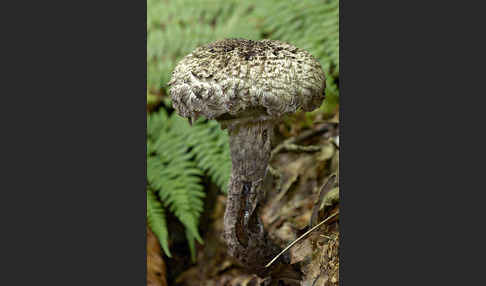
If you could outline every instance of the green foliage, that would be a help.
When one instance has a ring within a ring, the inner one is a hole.
[[[147,106],[152,106],[158,104],[160,100],[160,97],[153,94],[151,94],[147,92]]]
[[[195,239],[202,244],[202,239],[198,231],[199,217],[203,210],[203,199],[205,195],[201,178],[205,173],[221,188],[225,190],[228,182],[231,170],[231,162],[229,152],[227,133],[219,129],[216,122],[206,123],[202,120],[198,120],[191,128],[187,120],[175,115],[169,117],[163,108],[159,112],[150,114],[147,119],[147,179],[148,183],[147,198],[147,216],[150,227],[160,240],[162,247],[167,255],[171,255],[168,246],[168,234],[165,219],[165,213],[167,209],[176,216],[186,229],[186,237],[188,241],[192,259],[195,260]]]
[[[149,225],[158,238],[161,243],[163,249],[168,256],[171,257],[171,254],[168,245],[168,234],[166,221],[164,208],[162,206],[155,193],[151,190],[147,190],[147,220]]]
[[[327,78],[326,81],[326,97],[322,106],[321,105],[321,110],[326,114],[335,114],[336,109],[339,103],[339,90],[335,81],[333,78]]]
[[[221,130],[219,124],[215,121],[209,121],[206,123],[202,120],[198,120],[195,125],[193,125],[192,130],[187,139],[188,144],[193,148],[191,153],[194,153],[196,162],[198,167],[206,171],[212,180],[226,193],[232,167],[229,146],[229,138],[227,132]]]

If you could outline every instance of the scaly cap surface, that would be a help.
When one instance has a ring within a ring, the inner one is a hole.
[[[301,108],[305,111],[311,111],[319,107],[324,99],[325,77],[320,63],[308,52],[286,43],[274,40],[267,40],[255,41],[243,39],[224,39],[198,48],[181,60],[174,69],[170,83],[170,93],[174,107],[180,116],[195,118],[201,115],[211,119],[224,115],[234,117],[263,115],[273,117],[279,117],[285,114],[294,112]]]

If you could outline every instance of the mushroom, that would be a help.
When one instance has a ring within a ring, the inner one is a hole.
[[[259,216],[259,212],[265,193],[263,183],[271,153],[271,142],[274,126],[283,115],[296,112],[298,110],[311,111],[319,107],[324,99],[325,77],[320,63],[308,52],[286,43],[274,40],[265,40],[257,41],[242,39],[224,39],[198,48],[181,60],[174,69],[169,85],[173,106],[179,115],[190,119],[191,123],[200,116],[217,120],[223,129],[228,129],[232,164],[232,172],[228,190],[228,197],[224,220],[224,235],[229,253],[250,269],[261,269],[280,249],[269,239]]]

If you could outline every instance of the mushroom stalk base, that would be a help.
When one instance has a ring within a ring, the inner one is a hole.
[[[270,156],[274,122],[267,120],[256,122],[233,123],[228,126],[230,138],[230,148],[232,160],[232,173],[228,190],[228,197],[224,220],[224,233],[229,253],[245,266],[250,269],[260,269],[278,253],[279,247],[272,243],[264,229],[259,214],[260,205],[266,195],[263,186],[263,180],[266,174],[267,167]]]

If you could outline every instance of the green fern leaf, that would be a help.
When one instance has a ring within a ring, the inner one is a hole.
[[[156,195],[151,191],[147,189],[147,219],[149,226],[154,233],[157,237],[165,253],[168,257],[172,257],[169,249],[168,242],[168,232],[167,227],[164,210],[162,206],[158,200]]]
[[[190,251],[191,256],[191,260],[192,262],[196,262],[196,253],[195,242],[195,238],[192,234],[192,232],[187,231],[185,232],[186,236],[186,237]]]

